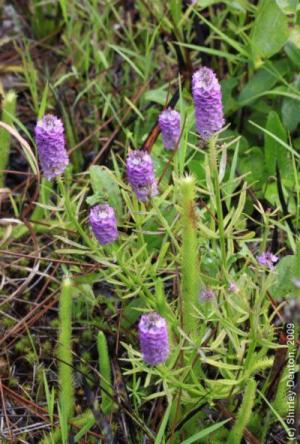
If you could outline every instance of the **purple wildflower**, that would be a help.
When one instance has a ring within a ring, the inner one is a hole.
[[[256,257],[257,260],[260,265],[268,267],[271,271],[274,267],[273,264],[277,262],[279,259],[278,257],[270,252],[266,251],[268,252],[264,252],[260,255]]]
[[[166,149],[171,150],[175,148],[179,140],[180,134],[180,114],[175,110],[169,108],[161,112],[159,116],[159,125],[162,133],[163,143]]]
[[[166,320],[158,314],[154,312],[152,312],[141,316],[138,327],[139,329],[139,337],[141,350],[144,361],[148,364],[153,366],[165,362],[169,354],[169,349],[168,330]]]
[[[208,140],[212,135],[221,129],[224,123],[221,88],[218,80],[214,72],[210,69],[206,67],[202,67],[193,74],[192,83],[192,92],[194,101],[195,109],[196,129],[204,140]]]
[[[113,208],[106,204],[97,205],[91,208],[89,215],[89,221],[93,232],[95,236],[101,245],[105,245],[110,243],[117,239],[118,237],[117,223],[115,213]]]
[[[50,180],[51,179],[62,174],[69,162],[68,154],[65,148],[64,128],[62,121],[58,118],[50,114],[46,114],[42,119],[38,120],[35,130],[35,137],[40,161],[43,173],[46,178]]]
[[[239,292],[239,288],[237,284],[235,282],[231,282],[228,288],[228,291],[231,293],[237,293]]]
[[[202,290],[201,289],[200,295],[200,299],[202,302],[207,301],[213,299],[215,295],[213,291],[214,290],[208,289],[210,288],[206,288]]]
[[[133,190],[136,194],[139,201],[146,201],[150,198],[158,194],[156,178],[155,179],[153,164],[151,156],[145,151],[141,150],[130,151],[126,161],[127,170],[127,174],[128,180]]]

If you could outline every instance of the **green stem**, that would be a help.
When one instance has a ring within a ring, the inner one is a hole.
[[[101,376],[101,382],[100,382],[102,402],[101,407],[104,414],[107,415],[111,413],[113,408],[113,403],[112,399],[113,393],[112,388],[111,371],[110,360],[106,338],[103,332],[99,330],[97,338],[97,345],[99,364],[99,368]]]
[[[135,221],[137,233],[138,248],[142,248],[143,248],[142,254],[142,256],[144,259],[146,261],[148,257],[147,250],[147,248],[144,248],[143,247],[146,245],[143,232],[143,228],[142,221],[143,217],[138,210],[136,213],[135,217]]]
[[[236,418],[235,423],[228,437],[227,444],[240,444],[242,440],[243,433],[251,417],[253,405],[254,405],[256,389],[256,383],[254,379],[250,379],[247,385],[244,395],[242,403]]]
[[[212,137],[209,141],[209,163],[212,180],[214,188],[216,204],[216,210],[218,222],[219,229],[219,233],[221,252],[221,256],[224,269],[226,271],[226,259],[227,261],[225,238],[224,221],[222,205],[220,185],[219,180],[218,165],[217,161],[216,138]]]
[[[68,420],[72,417],[74,409],[74,391],[72,369],[72,364],[73,362],[72,355],[72,283],[71,279],[67,277],[67,278],[63,279],[59,304],[59,332],[57,356],[58,355],[60,396],[60,408],[62,421],[61,426],[66,432],[68,429]]]
[[[187,176],[180,181],[180,185],[182,200],[182,297],[182,318],[184,331],[187,333],[191,333],[195,332],[196,328],[195,306],[197,305],[199,293],[199,272],[200,274],[199,266],[198,249],[196,231],[196,216],[194,207],[195,205],[195,182],[193,177]]]

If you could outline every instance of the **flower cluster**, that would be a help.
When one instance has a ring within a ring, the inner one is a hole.
[[[268,251],[267,252],[263,252],[262,254],[257,256],[257,260],[260,265],[265,266],[271,270],[274,268],[274,264],[280,259],[277,256]]]
[[[117,223],[115,213],[113,208],[106,204],[94,206],[90,211],[89,216],[89,221],[93,232],[95,236],[101,245],[105,245],[110,243],[117,239],[118,237]]]
[[[158,194],[156,178],[155,177],[152,159],[150,155],[146,151],[140,150],[130,151],[126,161],[127,173],[127,177],[132,189],[135,193],[139,201],[147,201],[151,197],[153,197]]]
[[[165,109],[167,110],[162,111],[159,117],[159,125],[162,133],[163,143],[166,149],[171,150],[175,149],[178,143],[180,136],[180,114],[175,110],[169,109]]]
[[[213,299],[215,296],[215,295],[212,289],[208,288],[205,288],[201,290],[200,295],[200,301],[203,302]]]
[[[203,138],[207,139],[222,127],[224,121],[223,116],[220,85],[214,73],[210,69],[203,67],[194,73],[192,89],[195,107],[197,129]],[[64,128],[61,119],[47,113],[42,119],[38,121],[35,130],[35,136],[40,161],[43,173],[46,178],[51,179],[62,174],[69,162],[68,154],[65,148]],[[155,176],[153,164],[150,154],[142,150],[137,150],[129,153],[126,162],[128,182],[139,200],[146,201],[158,194],[157,183]],[[107,205],[101,205],[93,208],[90,213],[90,225],[100,243],[104,245],[111,242],[117,238],[116,218],[113,209]],[[165,148],[169,150],[175,149],[179,141],[181,121],[179,112],[169,108],[160,113],[159,123]]]
[[[221,129],[224,123],[222,101],[221,87],[215,74],[212,70],[206,67],[202,67],[193,74],[192,83],[192,92],[194,101],[195,109],[196,126],[199,133],[204,140],[210,139],[215,133]]]
[[[62,121],[58,118],[50,114],[46,114],[42,119],[38,121],[35,130],[35,137],[40,161],[43,173],[46,178],[50,180],[51,179],[62,174],[69,162],[68,154],[65,148],[64,128]]]
[[[141,316],[138,327],[139,333],[140,346],[144,361],[151,366],[157,365],[166,361],[169,354],[169,347],[168,330],[166,320],[157,313],[152,312]]]

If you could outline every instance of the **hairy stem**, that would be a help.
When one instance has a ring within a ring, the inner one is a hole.
[[[180,185],[182,200],[182,286],[182,315],[183,327],[186,333],[190,333],[195,332],[196,326],[196,320],[194,308],[198,301],[199,285],[200,280],[199,277],[199,265],[198,250],[196,232],[196,228],[195,199],[195,182],[193,177],[187,176],[180,181]]]
[[[226,268],[226,247],[225,240],[224,221],[222,205],[221,197],[221,193],[219,179],[217,158],[216,143],[216,138],[212,137],[209,141],[209,162],[211,175],[214,188],[216,204],[216,210],[218,221],[221,252],[222,262],[225,270]]]
[[[68,420],[72,417],[74,409],[74,390],[72,370],[72,362],[73,364],[72,355],[72,282],[70,278],[66,277],[63,281],[62,286],[59,305],[59,332],[57,356],[58,356],[60,397],[60,408],[63,424],[60,424],[68,431]]]
[[[235,423],[228,437],[227,444],[240,444],[242,440],[244,430],[249,422],[251,416],[255,398],[256,388],[256,383],[254,379],[250,379],[247,385],[241,406],[237,415]]]
[[[108,350],[106,337],[102,331],[99,331],[97,338],[97,348],[98,352],[99,368],[101,376],[101,384],[100,382],[102,400],[101,407],[104,414],[107,415],[112,412],[113,404],[112,397],[113,393],[112,389],[111,372],[110,359]]]

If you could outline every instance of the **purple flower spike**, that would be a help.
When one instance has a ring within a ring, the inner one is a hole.
[[[167,110],[162,111],[159,117],[159,125],[162,133],[163,143],[166,149],[171,150],[175,149],[180,137],[180,114],[175,110],[169,109],[165,109]]]
[[[264,252],[260,255],[256,257],[257,260],[260,265],[268,267],[271,271],[274,267],[274,265],[279,259],[278,257],[270,252],[266,251],[268,252]]]
[[[200,293],[200,301],[204,302],[212,299],[215,297],[214,291],[208,288],[204,288]]]
[[[55,177],[61,175],[64,171],[69,162],[68,154],[65,148],[64,128],[62,121],[58,118],[50,114],[46,114],[42,119],[38,120],[35,130],[35,137],[38,150],[39,158],[44,176],[50,180]]]
[[[165,319],[155,312],[152,312],[141,316],[138,327],[139,329],[139,336],[141,351],[145,362],[152,366],[165,362],[167,360],[169,353],[169,345],[167,324]]]
[[[196,129],[204,140],[208,140],[215,133],[221,129],[224,123],[221,88],[218,80],[214,72],[210,69],[206,67],[202,67],[193,74],[192,83],[192,92],[194,101],[195,109]]]
[[[155,179],[153,164],[151,156],[145,151],[141,150],[130,151],[126,161],[127,170],[127,174],[128,180],[133,190],[136,194],[139,201],[146,201],[150,198],[158,194],[156,178]]]
[[[117,239],[118,237],[117,223],[115,213],[113,208],[106,204],[97,205],[91,208],[89,215],[89,221],[94,234],[97,239],[101,245],[105,245],[110,243]]]

